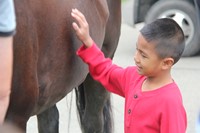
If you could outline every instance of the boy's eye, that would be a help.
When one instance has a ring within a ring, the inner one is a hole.
[[[140,50],[136,47],[136,51],[142,56],[140,57],[147,58],[147,56]]]
[[[140,55],[144,58],[147,58],[146,55],[142,54]]]
[[[140,52],[140,54],[143,58],[147,58],[146,54],[145,54],[142,52]]]

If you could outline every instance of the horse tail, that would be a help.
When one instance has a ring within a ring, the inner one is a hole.
[[[86,105],[85,96],[84,86],[82,83],[81,85],[75,88],[76,96],[76,104],[78,112],[79,119],[79,123],[82,124],[83,119]],[[111,105],[111,101],[112,100],[108,99],[105,104],[103,110],[103,119],[104,123],[103,128],[104,128],[102,133],[113,133],[113,119]]]
[[[78,112],[79,118],[79,122],[80,124],[83,120],[83,117],[86,103],[85,105],[85,100],[84,87],[82,83],[80,86],[75,88],[76,100],[76,104]]]
[[[113,115],[111,107],[111,99],[109,98],[106,102],[106,103],[103,110],[104,122],[104,133],[112,133],[113,131],[113,118],[112,113]]]

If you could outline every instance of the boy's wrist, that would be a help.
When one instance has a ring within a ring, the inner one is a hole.
[[[93,42],[92,38],[90,37],[85,41],[83,42],[86,47],[88,48],[92,46]]]

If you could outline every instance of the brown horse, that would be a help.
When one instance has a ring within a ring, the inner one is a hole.
[[[74,88],[78,87],[77,92],[77,103],[80,115],[82,131],[86,133],[108,133],[112,132],[112,123],[110,105],[110,95],[102,86],[94,81],[88,74],[88,68],[75,54],[76,50],[81,46],[81,42],[76,37],[72,27],[73,20],[70,14],[72,8],[76,8],[83,12],[87,19],[90,26],[90,32],[92,37],[95,41],[102,49],[106,56],[112,58],[116,49],[120,35],[121,15],[121,0],[14,0],[15,4],[17,20],[17,33],[14,39],[14,59],[12,89],[9,109],[5,120],[13,123],[25,131],[27,122],[32,115],[37,115],[38,123],[39,133],[58,133],[58,122],[59,116],[56,103],[68,94]]]

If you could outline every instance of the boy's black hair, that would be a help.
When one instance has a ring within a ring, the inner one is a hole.
[[[158,19],[150,23],[145,25],[140,31],[143,37],[149,42],[153,42],[155,45],[155,49],[159,57],[162,58],[170,57],[174,59],[174,64],[179,60],[183,52],[185,47],[185,43],[184,34],[181,28],[173,19],[167,18],[160,18],[162,19]]]

